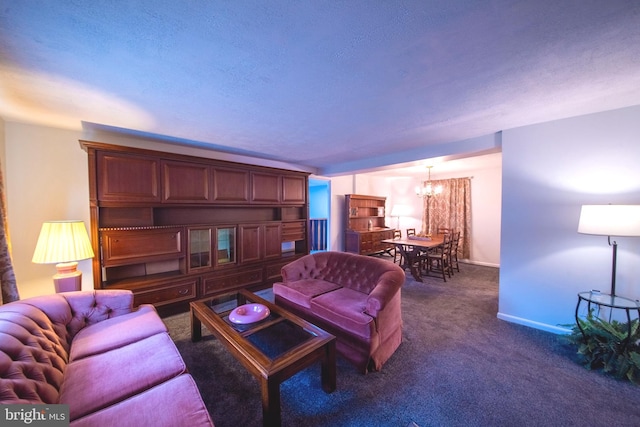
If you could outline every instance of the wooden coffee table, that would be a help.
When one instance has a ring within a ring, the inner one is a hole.
[[[336,362],[335,337],[325,331],[245,289],[234,292],[226,293],[190,303],[192,341],[201,340],[203,323],[206,327],[259,382],[262,394],[263,426],[281,426],[280,384],[298,372],[316,362],[321,361],[321,383],[325,392],[330,393],[336,389]],[[270,314],[266,319],[253,323],[237,325],[229,320],[229,315],[233,309],[247,303],[259,303],[269,308]]]

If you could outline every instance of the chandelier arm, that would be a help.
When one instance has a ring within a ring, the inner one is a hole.
[[[442,185],[434,186],[431,180],[431,168],[434,166],[427,166],[428,172],[428,180],[422,184],[422,187],[416,187],[416,195],[419,197],[426,198],[428,199],[441,193],[442,193]]]

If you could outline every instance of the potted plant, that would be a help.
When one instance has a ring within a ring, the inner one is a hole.
[[[567,337],[569,342],[577,347],[577,352],[579,356],[579,362],[589,369],[600,370],[621,379],[626,379],[640,386],[640,342],[639,319],[632,320],[629,336],[629,325],[615,320],[608,321],[595,316],[590,312],[585,319],[577,319],[578,323],[572,326],[572,332]]]

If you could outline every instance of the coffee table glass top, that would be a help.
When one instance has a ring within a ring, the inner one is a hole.
[[[281,316],[278,309],[271,303],[250,292],[240,291],[212,297],[201,301],[213,314],[224,322],[225,326],[240,334],[244,339],[269,359],[273,360],[317,337],[318,332]],[[252,323],[240,324],[232,322],[229,318],[230,313],[237,307],[247,303],[258,303],[267,306],[270,310],[270,314],[264,319]]]

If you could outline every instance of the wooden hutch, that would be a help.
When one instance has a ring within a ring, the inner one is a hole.
[[[394,230],[385,226],[385,210],[386,198],[374,196],[351,194],[346,194],[345,199],[346,222],[345,251],[359,254],[368,255],[379,254],[385,252],[389,252],[394,246],[380,242],[385,239],[392,239]]]
[[[129,289],[133,291],[135,304],[152,303],[158,307],[173,311],[186,309],[189,301],[224,291],[245,288],[256,290],[268,287],[279,279],[282,266],[309,252],[308,219],[308,173],[284,170],[86,141],[80,141],[81,147],[88,152],[91,225],[90,230],[95,257],[93,261],[94,289]]]

